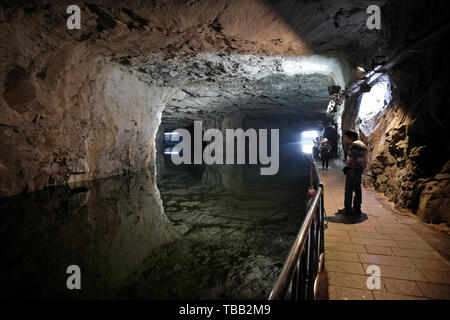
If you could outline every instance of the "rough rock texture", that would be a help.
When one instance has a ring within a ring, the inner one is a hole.
[[[186,125],[186,119],[208,118],[220,123],[231,113],[244,112],[266,116],[293,116],[309,113],[323,113],[327,85],[355,79],[357,65],[370,68],[373,61],[383,56],[419,32],[416,26],[427,26],[445,12],[445,1],[399,1],[393,2],[365,0],[319,1],[240,1],[236,0],[196,1],[96,1],[80,5],[82,16],[82,30],[67,30],[66,25],[68,2],[28,1],[3,1],[0,7],[0,196],[9,196],[25,191],[37,190],[50,185],[114,175],[155,165],[155,138],[163,109],[163,117],[171,127]],[[448,159],[448,98],[443,97],[447,87],[445,64],[437,63],[443,52],[448,52],[447,44],[442,41],[428,48],[413,60],[406,61],[390,75],[398,94],[387,114],[398,120],[382,120],[367,139],[377,150],[371,157],[379,189],[385,191],[401,206],[411,208],[426,220],[439,220],[442,214],[433,209],[445,193],[436,184],[446,184],[448,180],[438,177]],[[290,72],[288,57],[305,57],[313,54],[334,57],[342,70],[333,76],[321,70]],[[368,30],[366,8],[373,3],[382,6],[382,27],[380,31]],[[347,102],[349,106],[343,114],[342,129],[355,126],[357,103]],[[340,131],[340,109],[332,124]],[[443,144],[435,143],[437,137],[443,137]],[[401,179],[402,184],[394,183],[395,179]]]
[[[403,208],[414,212],[422,221],[438,223],[443,222],[450,223],[449,173],[450,141],[448,126],[450,119],[448,89],[450,85],[448,75],[450,71],[441,54],[450,51],[447,41],[437,40],[419,53],[396,66],[389,75],[392,83],[393,100],[376,115],[368,119],[361,119],[358,115],[360,101],[354,96],[352,101],[347,101],[343,119],[343,129],[350,128],[354,125],[361,134],[364,141],[369,145],[368,165],[369,173],[375,178],[367,178],[367,183],[372,185],[391,199],[399,209]],[[389,19],[385,22],[392,28],[397,26],[399,30],[393,38],[398,45],[404,40],[400,32],[416,24],[413,13],[420,9],[422,25],[426,26],[437,20],[448,7],[444,2],[436,2],[431,6],[420,1],[411,6],[403,9],[403,13],[398,21]],[[395,6],[387,6],[387,12],[397,12]]]
[[[166,61],[174,58],[175,64],[194,63],[197,55],[204,53],[227,54],[224,64],[216,54],[211,65],[203,65],[208,59],[199,58],[198,76],[192,68],[188,86],[191,91],[178,92],[170,102],[166,112],[172,114],[177,112],[179,107],[189,107],[187,112],[200,112],[190,94],[202,89],[198,86],[210,88],[210,97],[203,99],[220,103],[213,96],[218,94],[212,86],[220,87],[226,81],[231,82],[221,91],[225,99],[239,91],[244,82],[249,88],[234,103],[240,104],[243,99],[256,99],[259,104],[268,107],[276,104],[288,106],[284,112],[289,112],[293,101],[298,100],[296,112],[305,111],[310,94],[324,98],[326,88],[303,85],[304,82],[326,87],[330,81],[325,77],[311,74],[303,76],[275,73],[264,78],[254,75],[254,60],[261,56],[301,56],[315,53],[333,55],[343,62],[348,56],[358,56],[358,50],[343,52],[359,41],[358,48],[373,48],[378,41],[375,33],[365,29],[365,8],[374,1],[327,1],[296,3],[290,2],[216,0],[204,3],[195,1],[151,1],[93,1],[88,4],[81,4],[82,30],[67,30],[66,25],[68,3],[36,1],[3,1],[0,10],[1,38],[0,87],[0,196],[9,196],[20,192],[37,190],[45,186],[118,174],[154,164],[153,140],[159,121],[159,114],[171,93],[164,82],[157,84],[161,91],[151,94],[154,87],[141,76],[155,68],[160,73],[159,65],[171,65]],[[247,62],[231,64],[231,54],[254,54]],[[230,68],[236,68],[235,74],[251,74],[249,84],[247,76],[231,80]],[[282,87],[291,92],[285,98],[278,94]],[[126,69],[135,69],[144,71],[141,75],[128,73]],[[282,59],[277,59],[270,68],[276,68]],[[303,88],[292,86],[299,81]],[[175,73],[168,71],[171,77],[178,78]],[[220,84],[212,84],[216,77]],[[268,80],[278,83],[274,87]],[[186,104],[176,101],[186,99]],[[220,73],[228,73],[221,79]],[[271,92],[262,96],[264,90]]]
[[[341,68],[338,60],[319,56],[299,57],[268,57],[252,55],[240,55],[207,54],[186,58],[176,58],[165,61],[159,56],[155,56],[152,63],[136,67],[137,71],[143,73],[141,77],[148,83],[180,88],[166,106],[163,113],[164,123],[168,125],[191,125],[193,120],[200,120],[211,118],[218,120],[238,114],[243,118],[247,115],[274,118],[278,117],[307,116],[312,114],[325,113],[329,99],[327,87],[335,84],[344,85],[344,80]]]
[[[389,108],[374,120],[373,126],[369,126],[372,131],[370,135],[364,135],[365,130],[361,130],[364,139],[368,144],[371,151],[368,158],[369,169],[374,178],[368,181],[392,200],[398,208],[405,208],[417,213],[418,217],[424,221],[437,223],[444,222],[450,223],[449,210],[450,206],[449,197],[450,178],[449,171],[449,151],[445,136],[445,131],[441,131],[426,112],[426,108],[415,110],[419,113],[406,113],[402,107],[397,105],[398,101]],[[448,118],[448,111],[443,110],[442,119]]]
[[[1,165],[3,170],[1,195],[10,195],[25,191],[33,191],[45,186],[121,174],[134,169],[152,166],[155,136],[160,121],[161,113],[171,89],[156,89],[140,81],[126,69],[105,64],[99,61],[95,67],[97,71],[76,82],[73,74],[69,75],[73,85],[66,86],[63,79],[61,83],[36,79],[34,85],[37,89],[36,99],[26,104],[12,105],[5,117],[1,132],[2,142],[2,154]],[[61,96],[55,95],[56,90]]]
[[[327,86],[338,84],[344,85],[342,70],[338,60],[319,56],[299,57],[269,57],[250,55],[201,54],[194,57],[176,57],[165,61],[156,54],[151,64],[140,65],[131,67],[144,82],[154,85],[176,88],[176,92],[171,97],[164,109],[162,117],[163,130],[167,130],[185,127],[192,127],[193,121],[202,121],[203,131],[212,128],[221,130],[224,137],[226,129],[244,128],[243,120],[249,117],[254,118],[270,119],[275,123],[277,119],[294,118],[305,123],[309,120],[327,120],[326,109],[329,100]],[[241,167],[237,166],[212,165],[205,168],[203,182],[214,188],[226,188],[236,191],[240,190],[242,185]],[[162,152],[161,146],[156,152]]]

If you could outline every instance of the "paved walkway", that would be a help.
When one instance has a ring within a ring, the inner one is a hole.
[[[437,251],[431,246],[414,230],[413,225],[421,224],[414,219],[397,214],[391,209],[393,205],[373,191],[363,188],[363,201],[362,210],[364,214],[359,218],[348,218],[341,215],[336,215],[337,210],[343,208],[344,198],[344,176],[339,165],[333,164],[332,168],[328,171],[319,170],[323,180],[325,192],[325,207],[328,218],[328,228],[325,232],[325,243],[326,257],[325,268],[328,284],[328,296],[330,300],[343,299],[347,300],[366,299],[450,299],[450,263]],[[367,286],[367,278],[366,271],[370,265],[379,266],[381,271],[381,289],[369,290]],[[447,235],[444,239],[444,246],[450,248]]]

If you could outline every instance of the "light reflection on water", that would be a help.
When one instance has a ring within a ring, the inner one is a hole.
[[[253,184],[238,192],[215,191],[200,183],[197,178],[181,170],[170,172],[158,183],[166,212],[161,211],[159,196],[150,172],[145,170],[138,173],[80,183],[75,186],[60,186],[24,195],[0,200],[0,297],[56,298],[80,298],[217,299],[262,299],[267,298],[301,222],[307,176],[302,173],[302,180],[276,188],[270,185]],[[66,268],[70,265],[80,265],[82,278],[82,290],[69,291],[66,287]]]

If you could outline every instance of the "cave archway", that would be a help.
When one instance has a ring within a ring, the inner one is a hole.
[[[0,207],[6,256],[3,266],[15,266],[16,274],[6,267],[0,276],[11,295],[20,295],[26,278],[37,282],[30,297],[73,297],[62,288],[63,276],[46,283],[30,275],[29,269],[41,271],[51,264],[54,274],[65,275],[64,267],[78,260],[98,283],[84,290],[85,297],[187,297],[263,298],[284,261],[280,258],[290,246],[290,238],[301,222],[296,215],[302,206],[307,168],[299,143],[301,131],[318,130],[332,142],[334,154],[342,159],[341,133],[348,128],[357,129],[368,145],[370,156],[367,168],[375,188],[384,193],[400,208],[410,210],[425,222],[448,222],[449,193],[448,128],[448,64],[442,63],[442,53],[450,52],[448,41],[436,41],[413,51],[415,55],[389,69],[393,100],[367,123],[358,123],[359,93],[349,97],[331,113],[326,111],[330,98],[327,88],[365,80],[361,70],[374,70],[378,63],[392,64],[392,55],[417,32],[416,16],[421,15],[421,27],[431,25],[447,12],[445,2],[366,0],[307,1],[237,0],[189,1],[101,1],[79,5],[83,17],[81,29],[68,30],[65,2],[19,1],[5,0],[0,5],[0,184]],[[261,176],[258,165],[220,165],[174,166],[164,154],[163,134],[183,127],[192,133],[194,121],[202,121],[204,129],[216,129],[224,135],[227,129],[280,129],[280,175]],[[376,4],[383,8],[382,31],[367,29],[367,6]],[[181,273],[198,265],[196,275]],[[49,261],[43,261],[38,253],[49,252]],[[206,285],[196,292],[194,284]],[[224,264],[222,257],[237,264]],[[158,291],[154,281],[167,291]],[[173,291],[164,286],[171,280]]]

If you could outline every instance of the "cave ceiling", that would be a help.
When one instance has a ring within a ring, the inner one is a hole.
[[[37,64],[51,64],[53,57],[52,52],[62,51],[66,54],[82,49],[86,59],[101,57],[128,69],[145,82],[162,86],[171,86],[179,88],[164,110],[163,119],[172,124],[208,117],[219,117],[229,114],[249,114],[273,117],[290,117],[298,115],[325,114],[328,100],[327,86],[338,84],[343,85],[342,74],[330,71],[314,70],[290,72],[289,67],[284,66],[286,60],[317,55],[336,58],[340,61],[363,60],[381,48],[380,37],[365,27],[367,6],[385,2],[368,0],[278,1],[259,0],[251,1],[222,0],[212,1],[94,1],[80,5],[82,16],[82,29],[70,31],[66,29],[65,3],[59,2],[47,2],[35,0],[22,4],[16,1],[7,1],[3,4],[5,25],[1,32],[4,37],[8,34],[17,36],[23,45],[5,52],[5,56],[14,52],[20,65],[22,58]],[[40,39],[38,49],[34,41],[36,37]],[[15,9],[19,6],[26,7],[22,12]],[[17,29],[17,21],[26,32]],[[12,57],[5,57],[4,61],[8,61]]]

